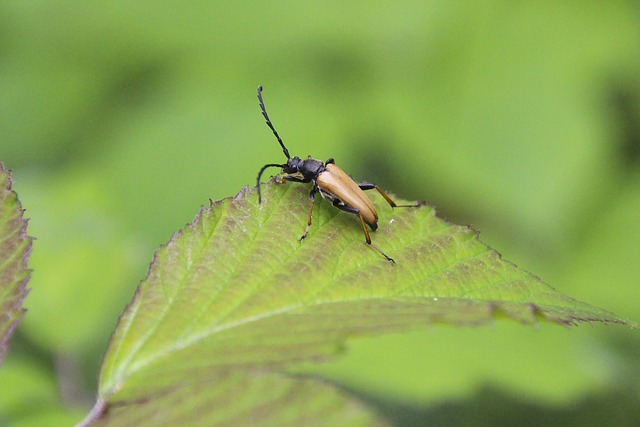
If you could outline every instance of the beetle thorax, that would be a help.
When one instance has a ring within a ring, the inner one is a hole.
[[[310,157],[304,160],[303,160],[296,156],[294,156],[288,160],[286,167],[284,168],[284,172],[292,174],[295,173],[300,173],[306,179],[311,180],[315,180],[318,175],[324,170],[324,164],[322,161],[314,159]]]

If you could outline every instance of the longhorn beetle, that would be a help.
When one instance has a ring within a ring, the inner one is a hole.
[[[357,183],[336,165],[332,157],[325,162],[309,157],[303,160],[296,156],[291,157],[287,149],[271,121],[267,113],[262,96],[262,86],[258,86],[257,95],[262,112],[267,124],[277,139],[288,162],[284,164],[266,164],[261,168],[257,177],[257,187],[259,202],[261,204],[260,177],[268,167],[281,167],[281,173],[288,174],[284,176],[284,180],[300,183],[306,183],[313,182],[313,186],[309,194],[309,198],[311,202],[306,229],[299,240],[304,240],[308,235],[312,221],[313,210],[316,193],[331,201],[333,206],[345,212],[359,216],[367,245],[368,244],[395,266],[395,261],[372,243],[366,224],[374,231],[378,228],[378,217],[376,209],[369,198],[363,192],[367,190],[376,189],[384,198],[392,208],[401,207],[417,207],[421,204],[411,205],[398,205],[377,185],[370,183]]]

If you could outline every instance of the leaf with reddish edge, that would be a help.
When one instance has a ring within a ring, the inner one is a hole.
[[[23,307],[23,301],[28,292],[26,285],[30,277],[30,270],[26,267],[32,244],[32,238],[27,235],[27,221],[23,216],[24,211],[16,194],[12,189],[12,183],[10,171],[9,172],[0,161],[0,300],[2,317],[0,315],[0,364],[8,349],[9,340],[25,311]]]

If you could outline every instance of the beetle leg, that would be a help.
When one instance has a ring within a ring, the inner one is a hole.
[[[365,182],[356,184],[364,191],[368,190],[375,189],[382,195],[392,208],[401,207],[418,207],[423,205],[419,203],[413,205],[397,205],[381,188],[374,184]]]
[[[335,162],[334,158],[330,158],[325,162],[325,166],[329,164],[335,164]]]
[[[378,252],[394,265],[395,265],[395,261],[390,257],[387,255],[375,245],[372,242],[363,217],[361,213],[359,212],[358,211],[358,215],[360,219],[363,231],[365,235],[366,242],[367,244]]]
[[[297,177],[292,175],[286,175],[282,177],[288,181],[299,183],[309,183],[310,181],[310,179],[306,179]]]
[[[394,265],[395,265],[395,261],[376,246],[372,242],[368,231],[366,225],[364,218],[359,210],[355,208],[342,204],[337,198],[333,203],[335,207],[343,211],[354,214],[358,216],[360,220],[365,238],[367,244],[378,252]],[[377,227],[371,227],[374,231]]]
[[[309,194],[309,198],[311,203],[310,206],[307,226],[304,233],[299,239],[301,243],[307,236],[309,232],[311,224],[312,224],[312,217],[316,190],[314,186]]]
[[[333,206],[345,212],[353,214],[361,217],[361,213],[358,209],[348,206],[344,205],[339,199],[334,199]],[[367,244],[371,244],[368,232],[365,227],[365,236],[367,239]],[[374,232],[378,228],[377,223],[374,223],[369,225]]]

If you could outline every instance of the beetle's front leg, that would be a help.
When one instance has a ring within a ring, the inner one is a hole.
[[[301,243],[307,236],[309,232],[312,222],[312,217],[316,190],[315,185],[310,192],[309,195],[310,202],[310,207],[308,217],[308,221],[304,234],[298,239]]]
[[[288,181],[299,183],[309,183],[310,181],[310,179],[301,178],[296,176],[288,175],[284,175],[283,178]]]

